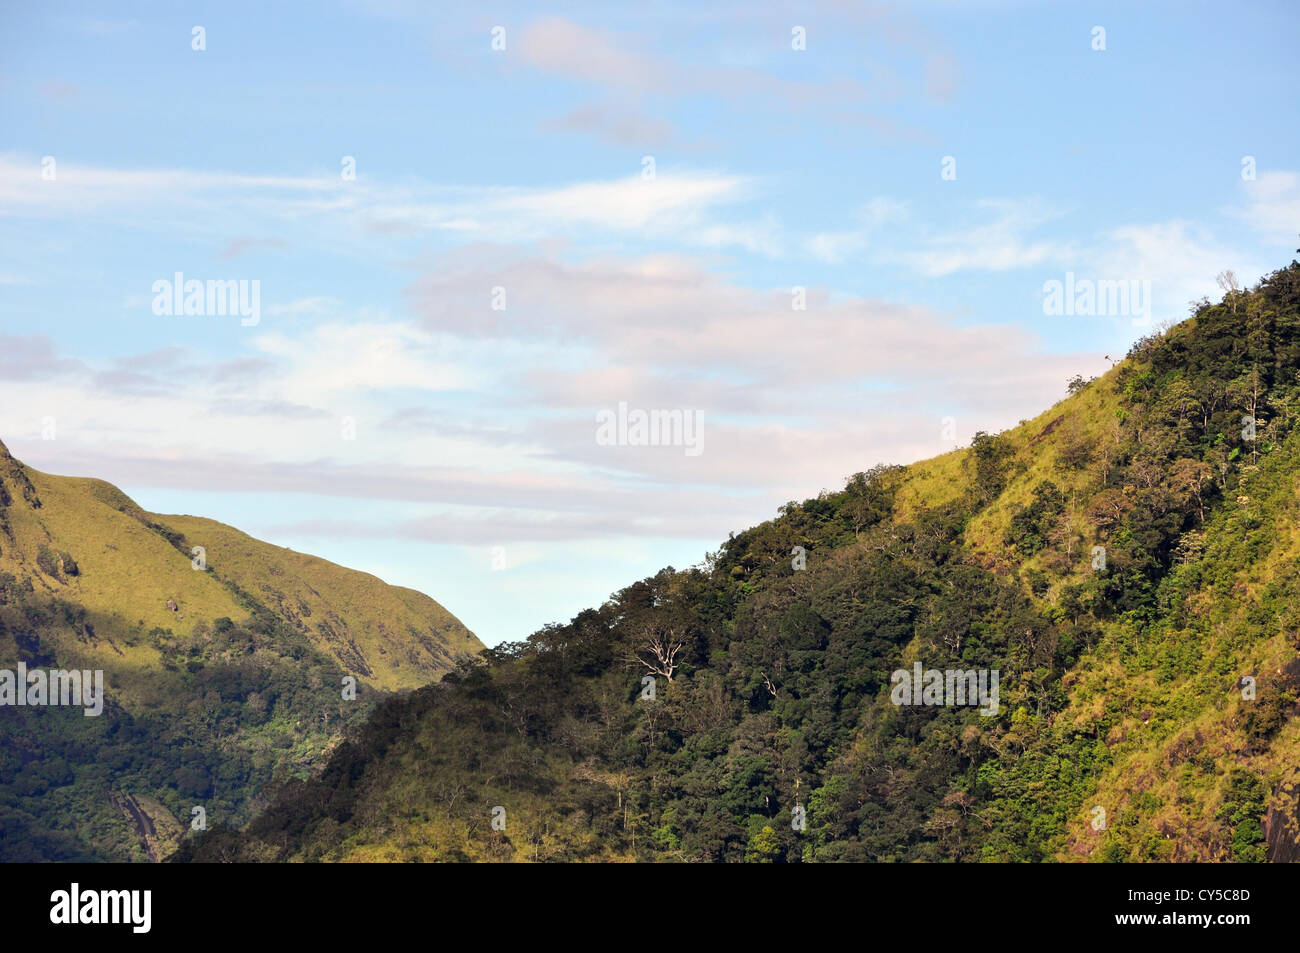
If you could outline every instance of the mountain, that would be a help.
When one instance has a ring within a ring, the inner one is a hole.
[[[99,480],[48,475],[21,464],[0,443],[0,670],[47,668],[103,671],[106,698],[103,715],[87,717],[80,709],[0,706],[0,857],[7,859],[161,859],[202,807],[205,817],[230,823],[246,819],[260,789],[275,778],[318,767],[345,724],[360,719],[381,695],[429,684],[453,668],[457,656],[482,650],[479,640],[436,601],[416,591],[387,585],[373,576],[257,540],[211,519],[150,514],[114,486]],[[357,680],[356,701],[343,699],[345,676]]]
[[[697,568],[664,571],[615,593],[606,604],[461,663],[439,683],[383,703],[337,747],[321,774],[280,785],[271,806],[243,830],[220,827],[184,843],[177,860],[412,860],[1007,861],[1294,860],[1300,857],[1300,287],[1300,263],[1293,262],[1251,289],[1199,304],[1189,320],[1139,339],[1124,361],[1097,380],[1070,380],[1066,400],[1003,434],[978,433],[969,447],[907,467],[882,466],[851,476],[843,490],[784,505],[775,519],[730,538]]]

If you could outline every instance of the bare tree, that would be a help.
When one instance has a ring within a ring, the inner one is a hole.
[[[1237,308],[1237,298],[1241,291],[1237,277],[1232,270],[1225,270],[1216,275],[1216,282],[1223,292],[1226,300],[1230,302],[1232,311],[1235,315]]]
[[[681,630],[674,628],[660,630],[647,626],[643,631],[640,645],[627,661],[639,663],[655,675],[663,675],[670,683],[680,663],[679,656],[690,640]]]

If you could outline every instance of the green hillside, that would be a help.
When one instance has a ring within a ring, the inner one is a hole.
[[[393,690],[420,687],[452,668],[456,654],[479,652],[483,646],[470,631],[437,602],[419,591],[389,585],[374,576],[343,568],[320,558],[263,543],[221,523],[197,517],[161,516],[168,528],[181,533],[187,542],[204,544],[209,568],[246,591],[335,658],[344,669],[381,688]]]
[[[1188,321],[1138,341],[1124,361],[1098,380],[1069,382],[1067,399],[1005,434],[978,434],[969,448],[907,467],[878,467],[849,477],[845,489],[782,507],[778,518],[730,538],[698,568],[663,570],[571,620],[463,662],[440,683],[383,704],[337,748],[319,777],[285,783],[272,805],[243,831],[220,829],[186,843],[177,859],[328,860],[1085,861],[1202,860],[1251,862],[1300,859],[1300,427],[1300,264],[1293,262],[1251,289],[1199,307]],[[913,667],[1000,674],[997,712],[987,716],[970,704],[898,704],[892,673]],[[653,699],[642,680],[656,669]]]
[[[246,819],[261,788],[275,777],[306,773],[319,764],[346,725],[360,719],[382,694],[428,684],[452,668],[459,654],[478,652],[482,644],[438,603],[420,593],[387,585],[374,577],[259,541],[208,519],[151,515],[112,485],[97,480],[47,475],[18,463],[0,443],[0,667],[102,669],[108,699],[103,716],[87,718],[79,709],[0,707],[0,856],[4,859],[159,859],[169,853],[197,807],[228,823]],[[343,679],[350,674],[359,684],[355,701],[343,699]],[[195,568],[194,547],[204,549],[204,568]]]

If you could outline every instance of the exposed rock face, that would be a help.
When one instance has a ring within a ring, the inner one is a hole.
[[[1264,822],[1267,857],[1271,863],[1289,863],[1300,862],[1300,787],[1292,786],[1279,792],[1268,809]]]
[[[22,464],[13,458],[4,444],[0,441],[0,506],[8,506],[13,502],[9,490],[11,488],[17,491],[31,508],[40,508],[42,504],[36,491]]]

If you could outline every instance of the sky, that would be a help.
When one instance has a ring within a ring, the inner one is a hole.
[[[667,566],[697,565],[728,537],[875,464],[922,460],[1033,417],[1064,396],[1069,377],[1098,375],[1161,322],[1181,320],[1227,269],[1246,285],[1291,260],[1300,230],[1300,129],[1294,104],[1300,7],[1293,3],[1034,3],[928,0],[913,3],[431,4],[409,2],[38,4],[0,1],[0,438],[20,460],[44,472],[107,478],[153,512],[196,514],[431,594],[490,645],[524,638]],[[635,421],[651,415],[683,424],[650,443]],[[228,285],[243,282],[242,309],[220,307]],[[1053,281],[1071,306],[1051,306]]]

